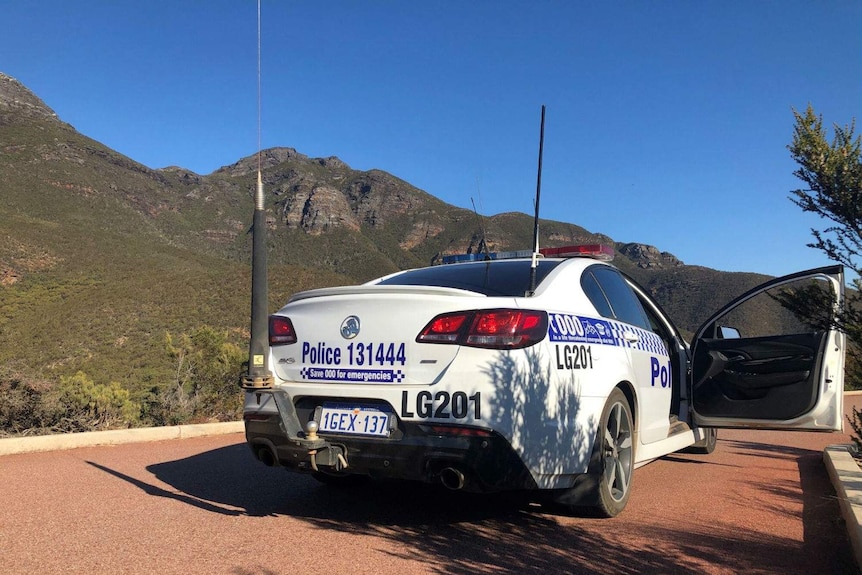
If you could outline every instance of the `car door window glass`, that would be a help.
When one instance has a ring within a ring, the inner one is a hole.
[[[708,336],[729,339],[735,330],[736,337],[751,338],[806,333],[828,329],[829,319],[835,297],[828,282],[823,278],[806,278],[783,284],[762,292],[738,305],[727,313],[716,319]]]
[[[672,335],[653,309],[639,298],[641,304],[650,326],[650,330],[659,335],[665,343],[669,350],[673,349],[677,346],[671,346],[671,342],[675,342],[676,338]]]
[[[641,305],[636,296],[619,272],[612,268],[605,266],[595,266],[589,270],[601,288],[607,299],[613,312],[613,317],[630,324],[650,330],[651,326]]]
[[[583,275],[581,281],[582,288],[590,301],[601,315],[608,318],[614,318],[613,312],[604,293],[596,280],[590,271],[586,271]]]

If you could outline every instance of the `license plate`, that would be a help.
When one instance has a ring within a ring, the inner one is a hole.
[[[367,436],[388,437],[390,431],[389,426],[390,414],[371,407],[356,407],[323,405],[321,411],[319,423],[319,431],[325,433],[336,433]]]

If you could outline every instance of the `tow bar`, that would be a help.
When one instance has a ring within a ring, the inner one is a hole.
[[[254,394],[271,394],[279,414],[279,425],[282,432],[290,443],[307,451],[311,468],[315,471],[319,471],[318,466],[333,467],[336,471],[345,470],[348,466],[346,450],[343,446],[332,444],[317,435],[318,423],[312,420],[308,424],[305,431],[303,430],[290,397],[284,390],[270,388],[268,389],[255,389]]]

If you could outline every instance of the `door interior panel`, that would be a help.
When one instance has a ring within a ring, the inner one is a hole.
[[[828,332],[811,333],[755,338],[729,339],[703,339],[698,343],[693,360],[694,373],[703,375],[693,382],[695,411],[702,416],[784,420],[792,419],[809,411],[816,404],[819,385],[814,379],[819,372]]]

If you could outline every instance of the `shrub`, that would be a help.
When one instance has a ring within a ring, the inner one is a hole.
[[[142,406],[130,400],[130,393],[117,382],[106,384],[97,384],[83,372],[79,372],[72,377],[61,377],[57,393],[62,412],[60,420],[54,427],[59,427],[58,431],[83,431],[132,426],[139,421]]]
[[[231,342],[227,331],[220,331],[208,326],[201,326],[189,334],[183,333],[177,339],[168,332],[165,337],[165,347],[176,363],[175,376],[171,386],[160,393],[161,413],[156,415],[169,424],[176,424],[188,421],[212,419],[221,420],[235,420],[241,412],[242,396],[237,385],[245,355],[238,345]]]
[[[117,383],[97,384],[82,371],[71,377],[61,377],[59,385],[29,376],[6,366],[0,373],[0,434],[41,434],[55,432],[89,431],[119,427],[132,426],[139,422],[141,407],[130,399],[130,394]]]
[[[854,406],[852,409],[852,416],[846,416],[854,433],[851,437],[857,456],[862,455],[862,412]]]
[[[47,432],[58,419],[59,409],[55,399],[47,393],[53,386],[47,381],[26,376],[23,371],[17,370],[7,364],[0,369],[0,435],[23,434],[37,434]]]

